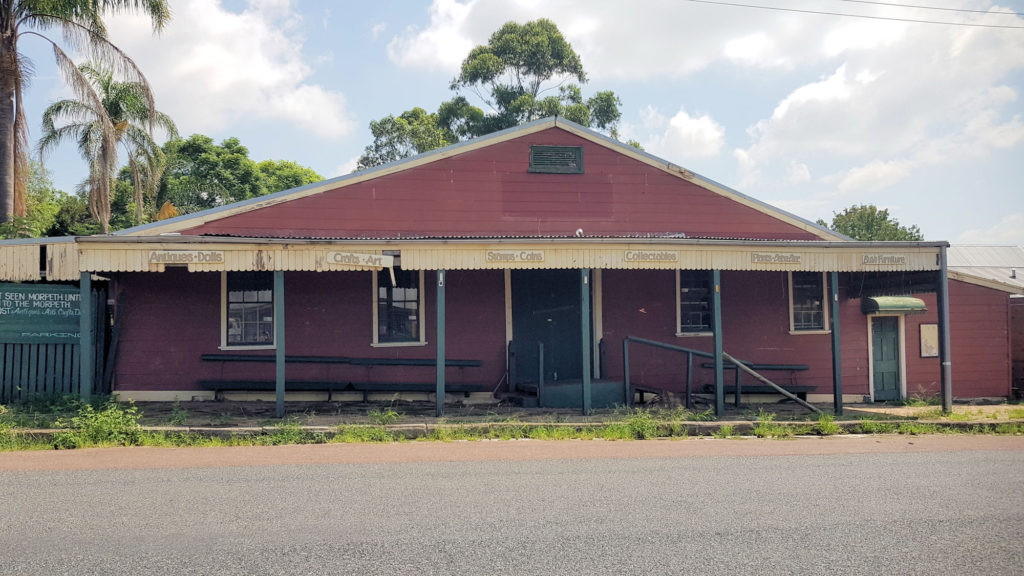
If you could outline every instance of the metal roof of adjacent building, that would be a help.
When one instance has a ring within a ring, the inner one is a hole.
[[[1016,288],[1018,293],[1024,294],[1024,246],[961,245],[950,247],[947,253],[949,270],[952,276],[962,276],[979,280],[983,283],[993,283]]]

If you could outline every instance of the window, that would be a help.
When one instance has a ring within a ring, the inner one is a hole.
[[[530,146],[530,161],[529,172],[543,173],[583,174],[583,148],[579,146]]]
[[[790,272],[790,289],[791,331],[797,332],[804,331],[827,331],[828,320],[827,316],[824,274],[816,272]]]
[[[397,266],[393,269],[395,282],[393,285],[390,271],[386,269],[374,273],[374,289],[376,306],[374,344],[383,344],[422,343],[424,339],[424,328],[421,314],[423,306],[422,276],[422,271],[406,271]]]
[[[677,274],[678,296],[678,334],[710,334],[712,330],[712,284],[711,273],[707,271],[679,270]]]
[[[224,331],[222,345],[228,347],[274,347],[274,327],[273,272],[226,272],[224,278]]]

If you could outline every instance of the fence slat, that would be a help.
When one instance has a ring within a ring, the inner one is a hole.
[[[10,346],[5,344],[0,346],[0,403],[8,403],[10,394],[8,388],[9,379],[6,376],[6,369],[8,365],[7,358],[7,351]]]

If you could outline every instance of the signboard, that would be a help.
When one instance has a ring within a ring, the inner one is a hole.
[[[361,253],[334,251],[330,251],[327,255],[327,263],[330,265],[340,265],[370,267],[377,268],[392,267],[393,263],[394,257],[390,255],[366,254]]]
[[[755,252],[751,254],[751,264],[790,264],[797,265],[801,264],[802,255],[798,253],[778,253],[774,252],[766,253]]]
[[[487,250],[485,256],[487,263],[495,264],[516,263],[545,262],[545,252],[541,250]]]
[[[224,262],[224,251],[179,250],[153,250],[149,252],[148,263],[159,263],[173,265],[185,265],[194,263],[215,264]]]
[[[0,342],[9,343],[78,343],[80,335],[80,290],[73,286],[0,283]]]
[[[641,250],[626,250],[623,255],[626,262],[677,262],[679,257],[677,251]]]
[[[863,254],[861,263],[864,265],[890,265],[901,266],[906,265],[907,259],[905,255],[897,254]]]

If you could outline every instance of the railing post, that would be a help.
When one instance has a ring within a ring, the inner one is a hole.
[[[516,354],[515,349],[515,341],[511,339],[508,343],[507,359],[508,365],[508,384],[510,393],[515,393],[517,386]]]
[[[735,405],[738,409],[741,405],[741,374],[738,365],[735,369],[735,386],[736,390],[735,395]]]
[[[629,337],[623,339],[623,376],[624,382],[625,404],[628,408],[632,406],[632,397],[630,381],[629,364]]]
[[[542,341],[538,341],[538,373],[537,398],[538,407],[542,407],[542,392],[544,384],[544,346]]]
[[[686,378],[685,401],[686,409],[692,409],[692,385],[693,363],[693,355],[690,351],[686,353],[687,361],[686,369],[687,371]]]

